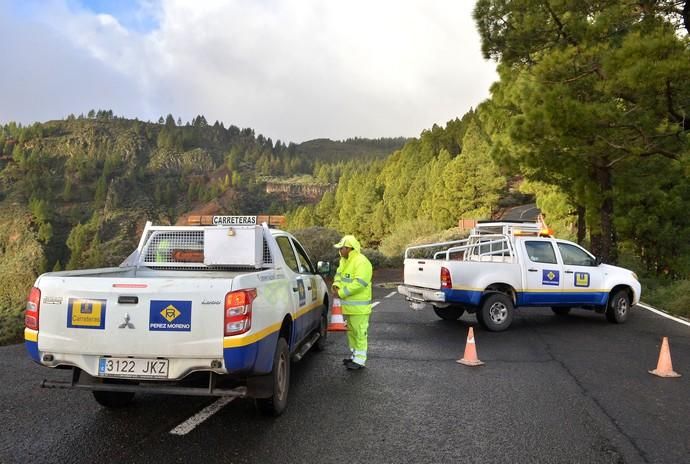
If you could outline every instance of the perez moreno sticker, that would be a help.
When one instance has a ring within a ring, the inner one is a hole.
[[[149,331],[191,331],[191,323],[192,301],[151,300],[150,307]]]

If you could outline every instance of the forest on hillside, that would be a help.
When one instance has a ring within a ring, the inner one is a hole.
[[[479,0],[474,11],[485,57],[496,61],[500,79],[492,86],[490,98],[458,120],[449,121],[445,128],[434,126],[386,159],[367,165],[347,165],[336,190],[317,204],[298,207],[289,220],[292,227],[325,226],[358,234],[369,246],[377,246],[389,256],[401,253],[405,245],[421,237],[439,237],[460,218],[490,219],[511,201],[510,185],[518,185],[520,193],[533,195],[547,222],[560,236],[581,242],[606,262],[628,266],[643,276],[647,295],[679,313],[690,315],[690,218],[687,212],[690,196],[690,2],[665,0],[642,2],[601,1]]]
[[[118,265],[134,248],[146,219],[161,224],[173,224],[183,215],[198,208],[211,208],[225,214],[280,214],[309,199],[268,192],[267,181],[317,186],[316,190],[335,183],[348,162],[368,163],[385,156],[405,143],[404,138],[352,139],[342,141],[318,140],[300,144],[275,142],[249,128],[227,127],[220,123],[209,124],[202,115],[184,124],[170,115],[153,123],[116,117],[111,110],[93,110],[84,115],[70,115],[66,119],[23,126],[13,122],[0,126],[0,276],[5,284],[0,290],[0,339],[18,337],[21,325],[21,310],[28,289],[39,274],[46,271]]]

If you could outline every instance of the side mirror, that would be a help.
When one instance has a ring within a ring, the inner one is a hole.
[[[598,266],[602,264],[603,262],[601,258],[602,257],[597,256],[596,258],[595,256],[595,265]]]
[[[319,261],[317,264],[317,273],[321,275],[327,275],[331,272],[331,267],[330,262]]]

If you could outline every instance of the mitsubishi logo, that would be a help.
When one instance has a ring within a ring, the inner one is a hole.
[[[125,313],[124,318],[124,323],[121,324],[117,327],[121,329],[124,328],[128,328],[133,329],[135,328],[134,324],[130,322],[130,315],[127,313]]]

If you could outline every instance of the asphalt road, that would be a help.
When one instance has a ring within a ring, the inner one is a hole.
[[[523,309],[506,333],[490,333],[475,327],[478,354],[485,366],[472,368],[454,362],[463,354],[468,326],[475,323],[474,316],[465,315],[457,322],[440,321],[431,311],[411,312],[399,294],[386,298],[392,290],[376,288],[375,297],[379,302],[371,321],[368,369],[347,372],[340,362],[347,349],[343,333],[331,334],[326,352],[309,354],[293,366],[288,409],[282,417],[272,420],[259,415],[250,400],[234,400],[183,436],[169,432],[217,400],[211,398],[141,395],[131,407],[117,411],[100,408],[89,392],[40,389],[42,378],[66,378],[66,373],[33,365],[20,345],[0,347],[0,463],[131,463],[176,462],[232,463],[439,463],[444,462],[635,463],[640,462],[677,463],[690,462],[690,328],[636,307],[626,325],[610,325],[602,315],[576,310],[569,317],[554,316],[549,309]],[[674,369],[684,375],[677,379],[661,379],[647,373],[656,366],[662,336],[669,336]]]

